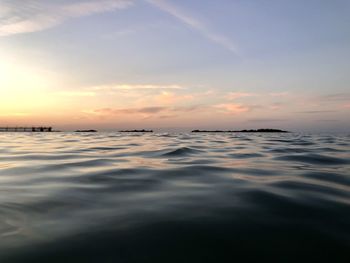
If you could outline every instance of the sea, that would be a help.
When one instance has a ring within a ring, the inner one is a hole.
[[[275,262],[350,262],[350,135],[283,133],[120,133],[116,132],[82,133],[0,133],[0,262],[153,262]]]

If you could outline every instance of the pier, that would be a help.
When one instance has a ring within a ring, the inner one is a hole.
[[[0,127],[0,132],[52,132],[52,127],[44,127],[40,126],[42,127]]]

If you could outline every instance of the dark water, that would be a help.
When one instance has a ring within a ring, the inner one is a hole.
[[[49,134],[1,133],[0,141],[0,262],[237,262],[265,260],[283,262],[350,262],[350,136],[279,134],[128,134],[111,133],[79,134],[61,133]]]

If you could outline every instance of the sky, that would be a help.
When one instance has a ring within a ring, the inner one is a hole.
[[[231,129],[278,128],[303,132],[349,132],[350,128],[350,1],[342,0],[124,0],[0,0],[0,126],[21,126],[46,125],[61,130],[87,129],[110,130],[147,128],[162,131],[182,131],[194,129]]]

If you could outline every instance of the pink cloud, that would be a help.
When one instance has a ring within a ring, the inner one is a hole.
[[[244,97],[248,97],[257,96],[257,94],[253,93],[237,92],[231,92],[226,95],[226,99],[233,100]]]
[[[219,105],[215,105],[214,107],[228,114],[234,114],[243,113],[248,111],[251,109],[247,106],[245,106],[241,104],[217,104]]]
[[[146,118],[155,117],[159,116],[161,113],[161,116],[175,116],[179,113],[184,113],[193,112],[199,110],[204,110],[206,106],[196,105],[190,105],[192,106],[170,107],[156,106],[136,108],[104,108],[89,110],[85,110],[81,112],[93,118],[96,117],[100,119],[112,118],[118,116],[119,119],[124,117],[129,118],[130,115],[137,118],[138,117]]]
[[[285,97],[289,95],[289,93],[287,92],[277,92],[273,93],[268,94],[273,97]]]
[[[164,91],[159,94],[160,95],[155,96],[155,101],[160,104],[172,104],[178,102],[178,101],[191,100],[193,99],[193,95],[178,95],[172,92]]]
[[[117,109],[107,108],[97,109],[90,112],[94,113],[98,115],[100,114],[105,115],[110,115],[129,114],[137,114],[139,113],[144,114],[142,113],[151,114],[158,113],[167,109],[164,107],[144,107],[142,108],[125,108]]]
[[[272,103],[269,107],[269,109],[274,110],[278,110],[282,108],[282,104],[277,102],[276,103]]]

